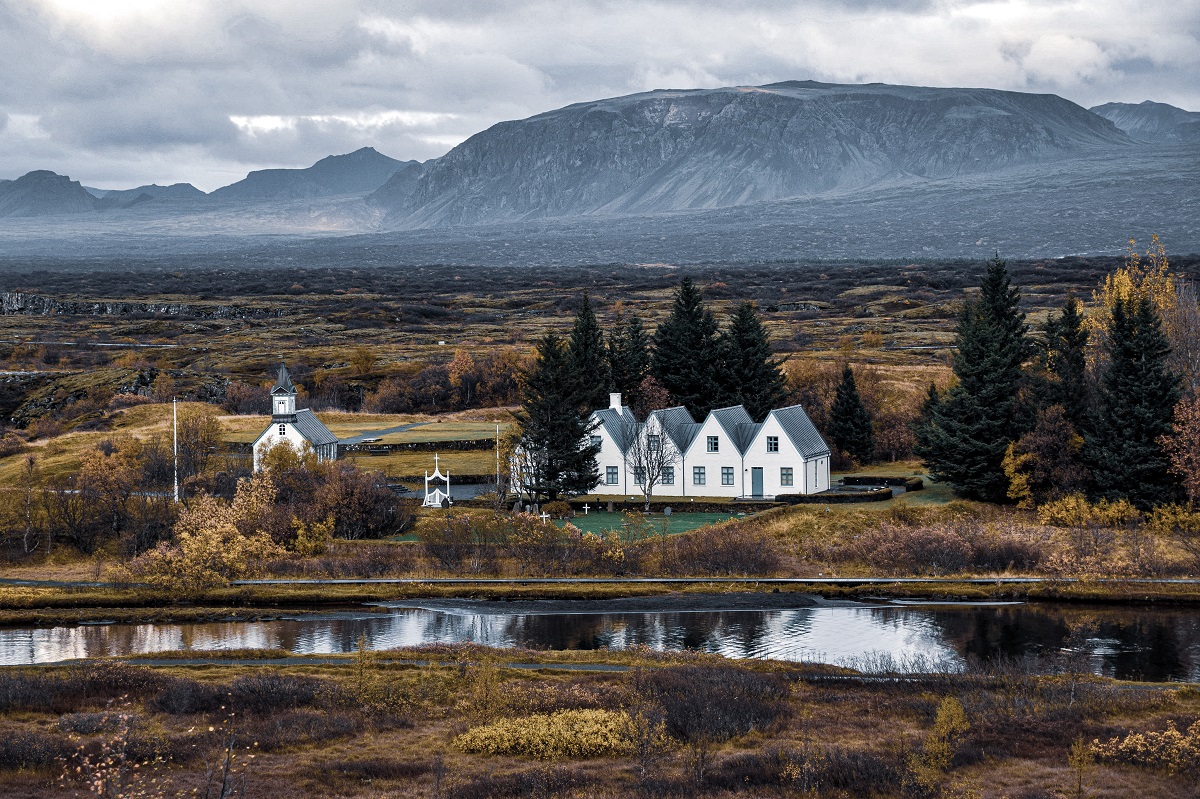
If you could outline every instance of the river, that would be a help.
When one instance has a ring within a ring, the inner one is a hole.
[[[1200,610],[1187,608],[1087,607],[1062,604],[915,604],[853,605],[769,610],[622,612],[590,613],[585,602],[566,612],[504,612],[491,603],[461,603],[456,606],[399,607],[247,622],[100,624],[54,627],[0,628],[0,665],[24,665],[103,656],[144,655],[167,651],[278,648],[296,654],[332,654],[353,652],[361,635],[371,649],[382,650],[433,643],[471,642],[493,646],[576,650],[625,649],[639,645],[662,651],[691,649],[717,653],[733,658],[767,658],[851,665],[890,662],[916,670],[957,667],[972,659],[1034,657],[1072,664],[1106,676],[1157,681],[1200,681]]]

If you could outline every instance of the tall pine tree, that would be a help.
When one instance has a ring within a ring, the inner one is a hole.
[[[717,374],[720,393],[714,404],[720,406],[742,404],[755,422],[763,420],[771,410],[781,406],[786,398],[785,378],[780,367],[782,362],[773,358],[767,332],[760,322],[753,303],[745,302],[738,306],[726,329],[720,335],[718,345],[720,369]]]
[[[654,351],[652,357],[652,374],[671,396],[673,402],[685,406],[695,419],[703,419],[715,405],[719,388],[717,379],[718,369],[717,324],[711,312],[704,307],[701,294],[690,278],[685,277],[675,295],[671,314],[658,328],[654,337]]]
[[[590,444],[587,419],[580,413],[576,392],[572,387],[573,364],[567,348],[556,334],[549,333],[537,341],[535,363],[522,377],[523,408],[516,415],[520,431],[518,450],[518,471],[527,490],[537,497],[556,500],[560,495],[586,493],[598,483],[597,446]]]
[[[1043,358],[1047,383],[1042,392],[1042,402],[1044,406],[1062,405],[1066,418],[1077,431],[1084,431],[1087,427],[1089,388],[1086,378],[1086,347],[1089,336],[1078,300],[1072,296],[1067,301],[1059,315],[1048,318],[1044,330],[1045,338]]]
[[[631,315],[626,321],[618,314],[607,340],[607,357],[612,377],[613,390],[622,393],[625,404],[632,407],[638,404],[640,399],[640,386],[650,371],[650,358],[649,339],[645,332],[640,319],[635,315]]]
[[[1021,366],[1028,354],[1024,314],[1019,311],[1019,291],[1012,286],[1004,262],[997,257],[989,262],[978,299],[967,301],[959,320],[953,368],[958,381],[933,408],[928,422],[918,429],[916,451],[936,479],[945,481],[966,497],[1001,503],[1007,499],[1008,480],[1002,467],[1006,449],[1022,432],[1018,394],[1022,379]]]
[[[588,294],[584,291],[576,316],[567,349],[572,374],[571,381],[579,408],[585,413],[608,406],[608,394],[612,386],[612,378],[607,358],[603,334],[591,306]]]
[[[858,463],[865,464],[872,459],[875,447],[871,416],[862,402],[857,390],[853,372],[849,364],[844,367],[842,379],[836,391],[835,398],[830,410],[830,436],[837,447],[851,455]]]
[[[1169,462],[1159,442],[1159,437],[1171,432],[1174,406],[1181,395],[1180,376],[1167,368],[1167,360],[1170,350],[1159,315],[1148,297],[1133,304],[1119,298],[1113,306],[1107,339],[1109,364],[1102,378],[1101,415],[1093,433],[1086,440],[1085,455],[1092,470],[1098,494],[1111,499],[1124,498],[1143,509],[1174,500],[1178,485],[1169,473]]]

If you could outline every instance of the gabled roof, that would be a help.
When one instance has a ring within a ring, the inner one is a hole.
[[[745,431],[739,431],[740,426],[754,426],[753,420],[742,405],[738,405],[710,411],[710,416],[714,418],[729,437],[740,454],[744,454],[747,447],[750,443],[749,439],[744,439]]]
[[[806,458],[829,455],[831,451],[800,404],[785,408],[772,410],[769,415],[775,417],[784,432],[800,454]]]
[[[315,415],[310,409],[302,409],[297,411],[295,425],[299,433],[314,446],[318,446],[337,443],[339,439]]]
[[[592,415],[609,434],[622,454],[626,453],[632,443],[632,438],[636,433],[638,424],[631,410],[623,405],[620,412],[610,408],[594,411]]]
[[[660,426],[670,438],[680,453],[685,452],[695,438],[702,426],[696,422],[684,406],[652,411],[651,416],[658,419]]]
[[[273,395],[278,393],[297,394],[297,390],[291,379],[287,366],[281,363],[279,369],[276,381],[270,392]]]
[[[736,426],[736,434],[733,438],[734,444],[740,454],[745,454],[749,449],[754,439],[762,427],[762,423],[756,423],[747,424],[743,423]]]

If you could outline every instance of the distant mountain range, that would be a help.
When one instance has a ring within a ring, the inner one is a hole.
[[[328,157],[305,169],[264,169],[206,195],[188,183],[113,191],[86,188],[66,177],[41,170],[0,184],[0,217],[70,216],[73,231],[94,214],[105,220],[95,235],[134,234],[152,238],[201,231],[206,235],[296,235],[437,231],[439,242],[485,235],[484,226],[525,226],[523,236],[550,236],[549,228],[577,230],[636,219],[643,233],[658,226],[676,231],[710,222],[754,227],[756,215],[799,227],[839,210],[852,249],[855,234],[879,236],[866,209],[876,202],[900,210],[908,196],[922,219],[959,218],[967,194],[978,215],[988,215],[989,199],[1003,197],[1009,211],[987,222],[990,230],[1009,226],[1047,240],[1073,238],[1072,252],[1106,245],[1052,230],[1048,219],[1104,219],[1118,198],[1144,191],[1121,186],[1153,180],[1176,187],[1170,201],[1161,193],[1130,209],[1124,229],[1101,234],[1121,242],[1142,223],[1160,231],[1177,229],[1200,252],[1200,227],[1195,222],[1200,189],[1185,179],[1200,159],[1200,114],[1160,103],[1108,103],[1089,110],[1057,96],[992,90],[832,84],[795,81],[762,86],[650,92],[573,105],[522,120],[503,122],[473,136],[441,157],[423,163],[393,159],[370,148]],[[970,219],[961,219],[960,249],[988,236],[972,236]],[[13,220],[3,230],[23,230],[23,241],[31,240],[30,222]],[[889,230],[887,240],[899,248],[907,238]],[[1069,233],[1102,230],[1068,225]]]

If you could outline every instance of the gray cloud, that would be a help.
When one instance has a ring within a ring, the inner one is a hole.
[[[307,165],[326,155],[371,145],[396,158],[430,158],[495,122],[539,113],[568,103],[652,89],[763,83],[791,79],[977,86],[1058,93],[1082,104],[1153,99],[1200,110],[1200,7],[1170,0],[1012,0],[1004,4],[966,0],[553,0],[199,0],[186,4],[157,0],[98,4],[80,0],[12,0],[0,5],[0,106],[8,120],[0,129],[0,177],[14,177],[33,168],[49,168],[104,188],[189,180],[208,190],[237,179],[254,168]]]

